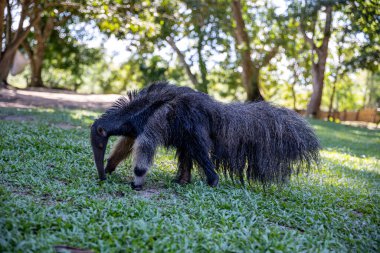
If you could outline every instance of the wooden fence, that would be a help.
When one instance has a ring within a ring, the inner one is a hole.
[[[357,111],[352,111],[332,112],[331,117],[335,119],[339,119],[341,121],[357,121],[368,122],[379,123],[380,121],[380,112],[376,109],[378,108],[364,108]],[[324,111],[320,111],[317,115],[318,120],[319,119],[327,119],[329,115],[328,116],[328,112]],[[306,110],[298,110],[296,111],[302,115],[306,115]]]

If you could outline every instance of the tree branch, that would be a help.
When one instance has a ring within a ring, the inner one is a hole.
[[[274,57],[275,57],[278,52],[279,46],[276,46],[273,48],[268,52],[267,52],[263,58],[262,63],[261,61],[260,67],[263,67],[269,64],[270,60]]]
[[[232,10],[235,22],[236,22],[236,33],[235,31],[237,41],[239,46],[243,45],[245,50],[250,56],[251,51],[249,42],[250,40],[247,32],[246,29],[245,23],[241,12],[241,5],[240,1],[235,0],[233,1],[232,2]]]
[[[42,33],[42,28],[41,19],[39,20],[35,23],[34,22],[33,28],[34,26],[34,35],[37,41],[42,41],[43,39]]]
[[[3,42],[2,37],[3,39],[4,23],[4,14],[6,3],[6,1],[0,1],[0,55],[2,51],[2,46]]]
[[[302,24],[301,23],[298,27],[298,28],[300,32],[303,36],[304,38],[307,42],[308,43],[309,43],[313,50],[314,49],[316,48],[316,46],[313,39],[308,36],[307,35],[305,30]]]
[[[55,25],[54,19],[53,17],[49,17],[42,32],[42,37],[45,42],[50,36],[53,29]]]
[[[30,25],[24,30],[20,33],[16,35],[16,36],[9,47],[7,45],[7,50],[12,51],[17,50],[17,49],[22,42],[27,36],[32,27],[40,20],[41,16],[39,15],[37,15],[30,23]]]
[[[72,16],[71,14],[70,14],[66,16],[61,19],[62,20],[57,20],[54,22],[54,26],[60,26],[66,23]]]
[[[26,16],[27,16],[27,12],[29,4],[29,1],[23,1],[25,2],[21,3],[21,10],[19,23],[18,28],[16,34],[16,38],[17,36],[20,32],[21,32],[23,28],[23,24]]]
[[[48,3],[44,5],[44,8],[57,7],[62,7],[77,8],[82,7],[84,6],[78,3],[68,2],[61,2],[58,1],[54,2]]]
[[[7,8],[6,25],[6,32],[5,49],[7,44],[8,45],[12,40],[12,28],[11,28],[13,20],[11,8],[11,5],[9,1],[5,1],[7,2]]]
[[[55,27],[63,24],[72,16],[70,15],[66,15],[68,16],[64,16],[61,20],[57,20],[58,17],[48,17],[48,18],[44,27],[43,26],[43,30],[36,22],[35,28],[37,32],[37,30],[40,31],[35,34],[38,36],[40,37],[38,39],[42,42],[40,43],[45,43],[49,38],[54,28]]]
[[[326,20],[324,30],[324,35],[322,43],[321,48],[325,48],[329,45],[328,44],[331,34],[332,16],[332,6],[326,6]]]
[[[173,39],[169,36],[168,35],[165,39],[166,41],[172,48],[177,54],[180,60],[180,61],[185,69],[188,76],[189,76],[190,80],[195,87],[197,87],[199,84],[197,79],[195,75],[191,72],[190,65],[186,62],[185,57],[183,54],[176,45]]]
[[[30,61],[33,61],[33,56],[34,54],[32,49],[27,41],[28,40],[24,40],[21,44],[23,48],[24,48],[28,55],[30,59]]]

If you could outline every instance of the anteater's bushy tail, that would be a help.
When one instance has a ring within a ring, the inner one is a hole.
[[[308,170],[313,163],[318,163],[320,145],[317,137],[307,121],[296,113],[290,110],[273,106],[265,102],[259,102],[255,103],[243,104],[240,103],[223,105],[224,124],[219,124],[222,126],[221,137],[217,139],[213,156],[217,170],[222,171],[233,179],[236,175],[243,183],[245,179],[249,181],[258,181],[264,184],[277,183],[282,183],[288,180],[291,174],[297,174],[302,170]]]

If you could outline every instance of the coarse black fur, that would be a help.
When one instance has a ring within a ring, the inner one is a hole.
[[[118,135],[134,139],[133,149],[135,178],[133,186],[141,188],[146,173],[152,163],[157,146],[174,147],[177,151],[179,166],[177,182],[182,183],[189,183],[191,176],[191,170],[194,163],[204,170],[209,186],[217,186],[219,178],[215,170],[223,173],[233,179],[237,177],[241,182],[248,181],[257,181],[264,184],[277,183],[282,183],[288,180],[292,173],[296,174],[302,170],[308,170],[311,164],[318,161],[320,145],[318,139],[309,125],[303,118],[293,111],[283,108],[274,106],[266,102],[236,103],[227,104],[216,101],[206,94],[188,88],[175,86],[164,82],[153,84],[137,93],[131,93],[126,97],[120,99],[93,124],[91,136],[95,159],[101,179],[103,179],[101,173],[104,169],[99,161],[104,158],[104,152],[108,137],[112,135]]]

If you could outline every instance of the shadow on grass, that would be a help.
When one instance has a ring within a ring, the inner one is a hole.
[[[317,133],[317,134],[321,141],[322,147],[325,149],[333,149],[343,153],[348,153],[357,156],[369,156],[374,157],[380,159],[380,130],[372,130],[364,128],[344,125],[339,124],[331,122],[327,122],[319,120],[310,120],[310,122],[313,126]]]
[[[228,176],[226,177],[222,172],[218,172],[220,179],[219,186],[215,188],[217,190],[221,188],[223,189],[246,190],[255,193],[273,195],[275,192],[280,193],[287,190],[288,188],[303,182],[302,184],[311,186],[315,177],[320,178],[325,183],[315,185],[312,187],[323,187],[327,186],[342,189],[352,190],[359,186],[366,185],[371,188],[376,187],[377,182],[380,182],[380,174],[375,171],[370,171],[363,169],[354,169],[337,163],[334,159],[323,158],[331,162],[330,167],[325,168],[326,172],[323,172],[315,168],[308,173],[304,172],[299,175],[293,175],[291,181],[280,185],[274,184],[265,186],[258,182],[246,181],[242,184],[237,176],[233,180]],[[194,168],[192,172],[192,178],[191,183],[184,185],[180,185],[174,182],[176,175],[176,171],[163,169],[159,166],[155,166],[147,175],[143,191],[148,191],[152,189],[163,190],[173,189],[177,187],[184,189],[198,185],[202,185],[206,192],[214,188],[207,186],[205,175],[198,168]],[[108,175],[108,181],[117,184],[125,184],[129,186],[134,177],[132,168],[129,161],[119,167],[112,175]],[[174,158],[171,162],[176,166],[177,162]],[[323,176],[327,171],[328,177]]]

